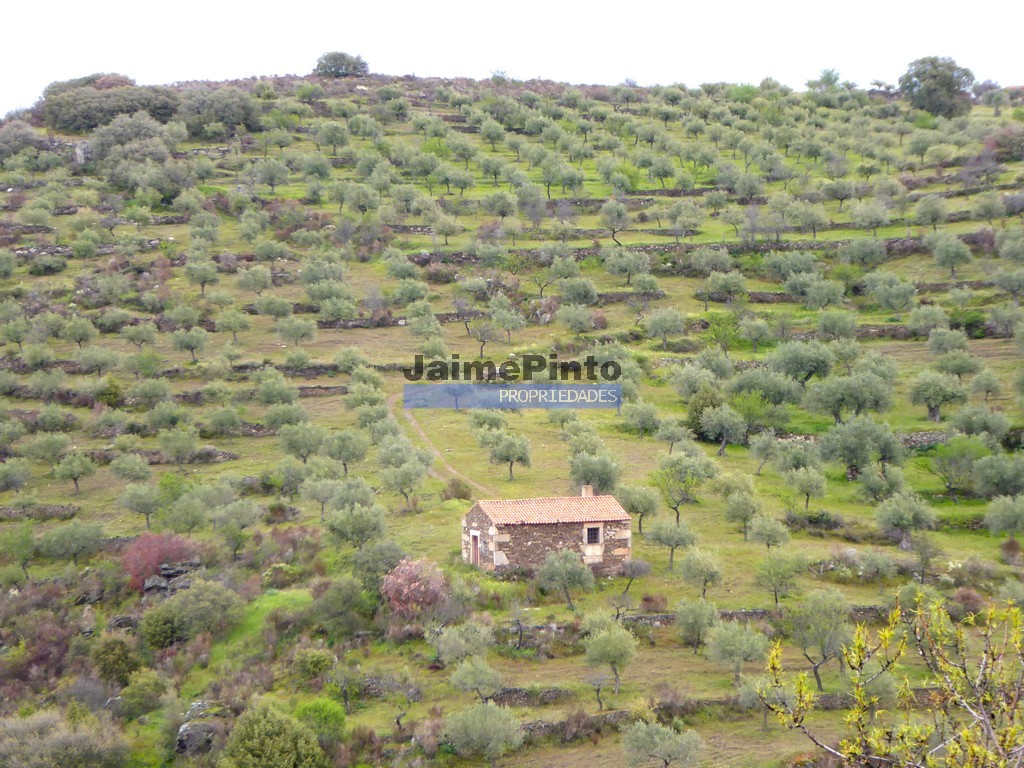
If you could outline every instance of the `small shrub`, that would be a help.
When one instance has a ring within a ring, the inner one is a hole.
[[[454,477],[449,479],[442,493],[442,498],[445,500],[459,499],[460,500],[472,500],[472,488],[466,481],[460,478]]]
[[[95,715],[85,712],[73,721],[53,711],[42,711],[23,717],[0,718],[0,763],[11,766],[60,766],[70,768],[97,767],[110,768],[127,764],[129,745],[121,736],[118,728],[114,727],[105,713],[99,712]]]
[[[598,718],[593,718],[585,712],[579,709],[569,713],[563,723],[560,736],[563,743],[570,743],[587,739],[600,734],[602,727],[602,721]]]
[[[1014,538],[1008,538],[1002,543],[1000,548],[1003,561],[1010,565],[1019,565],[1021,558],[1021,544]]]
[[[666,612],[668,603],[667,597],[663,595],[654,595],[646,594],[642,597],[640,606],[643,613],[662,613]]]
[[[429,716],[417,724],[414,730],[414,737],[417,743],[428,758],[436,755],[441,744],[444,726],[441,707],[435,706],[430,709]]]
[[[788,509],[785,516],[785,524],[792,530],[814,529],[819,530],[837,530],[843,527],[844,521],[839,515],[825,510],[811,510],[805,511],[797,509]]]
[[[951,617],[955,620],[961,620],[969,615],[976,614],[985,608],[985,600],[977,591],[969,587],[961,587],[954,592],[952,599],[948,606],[948,610]]]
[[[966,530],[983,530],[985,526],[985,512],[975,509],[944,509],[941,513],[938,520],[939,530],[961,531]]]
[[[316,735],[312,729],[266,702],[259,702],[247,708],[243,715],[236,721],[218,763],[223,768],[268,768],[272,766],[303,766],[307,768],[326,768],[330,763],[320,747]]]
[[[296,674],[306,680],[311,680],[327,673],[337,662],[336,657],[329,651],[325,649],[309,648],[296,650],[293,663]]]
[[[400,618],[414,618],[419,616],[425,611],[443,602],[448,593],[443,574],[436,564],[426,559],[404,560],[384,578],[381,587],[381,593],[388,601],[395,615]]]
[[[161,697],[167,688],[167,682],[157,671],[147,668],[142,668],[132,673],[127,686],[122,690],[118,707],[118,712],[127,719],[134,719],[157,708]]]
[[[430,264],[425,269],[423,274],[426,281],[432,284],[450,284],[455,282],[458,277],[458,270],[454,265],[440,264]]]
[[[364,726],[355,726],[350,734],[348,745],[355,758],[364,757],[369,762],[374,762],[382,753],[384,746],[384,742],[374,729]],[[351,764],[358,764],[360,760],[354,759]]]
[[[985,334],[985,315],[981,310],[975,309],[958,309],[953,311],[950,317],[950,328],[956,330],[962,330],[965,334],[971,338],[982,338]]]
[[[991,564],[975,556],[971,556],[962,562],[952,563],[949,568],[947,576],[952,580],[954,586],[961,587],[983,588],[995,581],[998,575],[997,569]]]
[[[94,392],[95,399],[111,408],[117,408],[125,404],[125,397],[123,389],[116,379],[106,378],[102,387]]]
[[[887,554],[878,550],[869,550],[858,555],[856,566],[858,575],[865,581],[877,581],[891,578],[895,576],[898,570],[896,562]]]
[[[102,678],[122,686],[127,685],[130,677],[142,664],[142,660],[132,644],[125,637],[115,634],[102,636],[93,648],[92,653],[92,658]]]
[[[329,749],[340,743],[344,739],[346,721],[344,707],[335,700],[324,697],[320,697],[300,703],[295,710],[295,717],[314,731],[322,747]]]
[[[28,268],[29,275],[40,276],[56,274],[64,271],[67,267],[67,261],[62,256],[56,255],[41,255],[33,259]]]
[[[302,574],[301,570],[294,566],[284,563],[275,563],[263,572],[262,577],[262,583],[264,588],[281,589],[285,588],[295,583],[301,578]]]

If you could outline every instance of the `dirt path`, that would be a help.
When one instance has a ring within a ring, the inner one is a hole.
[[[397,410],[411,426],[416,433],[431,452],[435,458],[436,462],[448,475],[462,480],[478,491],[482,492],[487,497],[493,498],[497,496],[492,489],[479,483],[460,472],[448,463],[443,453],[436,447],[420,424],[415,418],[413,409],[404,409],[399,401],[400,393],[395,393],[388,398],[388,406],[393,413]],[[442,481],[446,479],[442,474],[432,467],[429,471],[430,475]]]

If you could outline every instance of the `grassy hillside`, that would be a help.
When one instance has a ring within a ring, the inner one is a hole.
[[[699,733],[708,765],[785,765],[812,745],[763,716],[710,647],[689,648],[667,614],[702,591],[689,575],[695,549],[709,552],[721,571],[706,595],[718,611],[754,610],[746,625],[781,643],[787,668],[809,670],[791,619],[821,589],[844,613],[879,620],[911,581],[942,600],[956,621],[993,603],[1024,599],[1015,533],[1024,529],[1020,294],[1024,292],[1024,162],[1020,123],[980,103],[960,117],[935,117],[889,95],[825,85],[803,95],[778,86],[571,87],[547,82],[417,80],[370,77],[251,80],[148,92],[118,81],[65,84],[0,131],[0,583],[0,738],[43,753],[64,732],[87,733],[116,765],[236,765],[240,716],[268,703],[313,744],[311,764],[477,764],[449,718],[474,706],[475,694],[451,682],[461,654],[438,659],[437,638],[466,626],[491,628],[479,653],[500,676],[498,702],[529,727],[523,747],[501,759],[508,765],[622,765],[625,722],[650,719]],[[575,494],[586,481],[621,497],[645,488],[656,508],[633,526],[634,558],[651,566],[637,578],[601,578],[568,609],[557,590],[524,572],[495,577],[462,564],[460,519],[475,499]],[[560,425],[545,411],[403,410],[401,369],[415,358],[499,361],[529,353],[619,361],[628,403],[620,410],[580,411]],[[609,615],[663,615],[653,623],[623,621],[637,647],[616,694],[585,655]],[[386,575],[403,559],[439,565],[444,584],[420,584],[428,600],[403,602]],[[695,542],[668,555],[673,499],[690,464],[709,467],[678,509]],[[928,685],[926,669],[909,655],[879,691],[885,708],[898,681]],[[491,449],[507,434],[526,438],[529,457],[510,470]],[[826,693],[846,693],[851,683],[834,658],[820,668]],[[844,733],[843,712],[815,712],[811,724],[828,740]],[[184,721],[203,736],[195,757],[174,751]],[[50,719],[37,737],[17,735],[21,718]],[[741,665],[745,683],[765,669],[763,652]],[[793,567],[773,589],[765,563]],[[738,509],[758,510],[745,533]]]

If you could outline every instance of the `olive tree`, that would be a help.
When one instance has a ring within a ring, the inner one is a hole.
[[[784,483],[805,498],[805,511],[809,508],[810,498],[821,498],[825,495],[826,481],[824,473],[813,467],[801,467],[784,472]]]
[[[658,497],[653,489],[643,486],[622,486],[617,489],[615,496],[625,511],[638,522],[638,532],[643,534],[643,521],[656,513],[658,506]]]
[[[937,231],[938,224],[945,222],[948,217],[948,212],[946,204],[943,198],[933,195],[925,195],[917,204],[914,211],[914,221],[918,224],[928,226],[932,226],[933,231]]]
[[[70,559],[77,568],[80,559],[91,557],[98,552],[102,545],[103,530],[100,525],[74,520],[68,523],[52,529],[44,534],[39,540],[39,551],[46,556],[55,559]]]
[[[202,328],[194,327],[195,328],[177,330],[172,333],[172,343],[176,349],[189,352],[193,363],[197,363],[197,357],[196,353],[204,350],[207,345],[209,338],[209,333]]]
[[[937,265],[949,269],[951,279],[955,279],[957,268],[970,262],[972,258],[970,248],[959,237],[945,232],[931,236],[928,242]]]
[[[653,483],[661,493],[666,505],[675,512],[677,523],[680,518],[680,507],[684,504],[696,502],[695,491],[702,483],[715,477],[718,471],[715,462],[705,455],[697,446],[691,451],[682,451],[662,458],[659,464],[659,468],[652,476]]]
[[[80,492],[79,481],[94,474],[97,468],[95,462],[83,453],[76,452],[66,456],[55,468],[55,474],[58,479],[71,480],[74,486],[76,495]]]
[[[6,525],[0,533],[0,554],[14,565],[20,567],[26,580],[29,578],[28,565],[38,551],[38,544],[33,533],[33,526],[29,520],[23,523]]]
[[[805,385],[814,376],[825,378],[831,371],[835,358],[827,346],[817,341],[790,341],[782,344],[770,353],[766,360],[770,368],[780,372]]]
[[[691,546],[696,540],[696,536],[684,522],[674,523],[667,521],[657,521],[650,529],[646,537],[654,543],[668,548],[670,553],[669,562],[669,569],[673,569],[675,550]]]
[[[824,691],[820,671],[822,666],[832,660],[839,660],[845,645],[851,640],[852,628],[849,621],[850,607],[845,597],[835,589],[813,591],[785,611],[785,622],[791,642],[799,648],[810,665],[819,693]]]
[[[882,307],[895,313],[898,321],[901,313],[913,307],[916,288],[912,283],[890,272],[876,271],[867,275],[864,282],[872,299]]]
[[[686,553],[681,562],[681,574],[684,580],[700,588],[701,592],[701,600],[705,600],[707,588],[719,582],[722,577],[722,571],[720,558],[710,551],[691,547]]]
[[[556,552],[549,552],[538,571],[537,578],[540,585],[546,589],[561,592],[565,598],[567,606],[570,610],[574,609],[571,593],[572,590],[591,591],[594,587],[594,578],[593,573],[589,567],[583,563],[578,553],[567,549],[563,549]]]
[[[526,436],[503,431],[498,434],[490,444],[490,462],[494,464],[508,464],[509,481],[514,480],[513,467],[517,463],[525,467],[531,466],[530,449],[530,442]]]
[[[746,624],[742,624],[736,621],[721,622],[709,630],[707,638],[709,656],[712,660],[730,665],[734,671],[734,683],[739,686],[742,663],[760,661],[766,658],[770,645],[769,639],[762,633]]]
[[[264,291],[272,287],[272,276],[270,271],[267,267],[260,265],[255,265],[246,269],[239,270],[236,281],[239,288],[255,293],[257,297],[260,297]]]
[[[614,623],[586,639],[584,643],[585,649],[585,661],[588,665],[597,667],[606,666],[610,668],[614,678],[614,693],[618,695],[620,686],[620,674],[622,669],[630,664],[635,659],[637,648],[637,640],[635,636],[620,624]]]
[[[604,228],[609,230],[611,238],[617,245],[622,246],[621,242],[617,238],[617,234],[626,229],[630,223],[630,219],[624,204],[616,200],[612,199],[604,203],[599,212],[600,221]]]
[[[358,549],[362,549],[369,543],[382,537],[385,532],[385,510],[381,504],[355,504],[351,506],[332,510],[326,515],[325,525],[331,536],[339,541],[350,543]]]
[[[503,682],[501,674],[487,663],[485,659],[479,656],[471,656],[463,660],[452,674],[451,679],[452,686],[458,690],[473,693],[478,697],[481,703],[485,704],[501,689]]]
[[[701,416],[701,425],[703,433],[712,440],[720,440],[717,456],[724,456],[727,443],[740,444],[745,440],[747,429],[747,421],[727,404],[704,409]]]
[[[935,422],[941,421],[940,409],[943,405],[966,402],[967,397],[966,393],[957,379],[950,375],[927,370],[922,372],[912,381],[909,396],[910,402],[917,405],[925,405],[928,410],[928,420]]]
[[[695,655],[700,648],[706,641],[708,632],[719,623],[719,614],[716,606],[703,600],[683,600],[677,605],[675,626],[680,639],[684,644],[692,647]]]
[[[655,311],[646,319],[645,326],[648,336],[652,338],[660,338],[662,342],[662,350],[668,350],[668,337],[681,335],[685,332],[686,328],[684,315],[674,308],[663,308]]]
[[[911,491],[901,491],[884,500],[876,509],[875,517],[879,527],[898,541],[901,548],[906,550],[910,546],[913,533],[920,530],[935,528],[937,518],[934,510],[923,498]]]
[[[1024,495],[1000,496],[995,498],[990,502],[985,517],[985,523],[992,535],[998,535],[1002,533],[1008,533],[1011,539],[1015,538],[1018,533],[1024,532]]]
[[[645,766],[692,768],[701,764],[703,752],[703,744],[697,733],[691,730],[680,733],[673,728],[654,722],[646,722],[641,720],[634,723],[626,729],[623,740],[626,763],[630,768],[641,768]]]
[[[749,528],[749,538],[753,541],[764,544],[769,551],[772,547],[780,547],[789,541],[789,531],[785,524],[781,521],[766,514],[758,514],[752,518]]]
[[[447,717],[445,721],[444,732],[445,738],[452,744],[459,755],[466,757],[478,756],[484,758],[492,765],[501,757],[510,751],[514,751],[522,742],[523,734],[514,715],[507,709],[489,702],[479,704],[459,711]]]
[[[159,489],[154,486],[139,484],[129,484],[125,489],[120,498],[120,502],[122,506],[145,517],[147,530],[149,529],[151,516],[159,510],[163,500]]]

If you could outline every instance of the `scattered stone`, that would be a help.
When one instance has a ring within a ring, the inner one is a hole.
[[[570,690],[556,687],[534,688],[524,688],[506,687],[499,690],[492,698],[495,704],[502,706],[541,706],[559,703],[576,698],[576,694]]]

